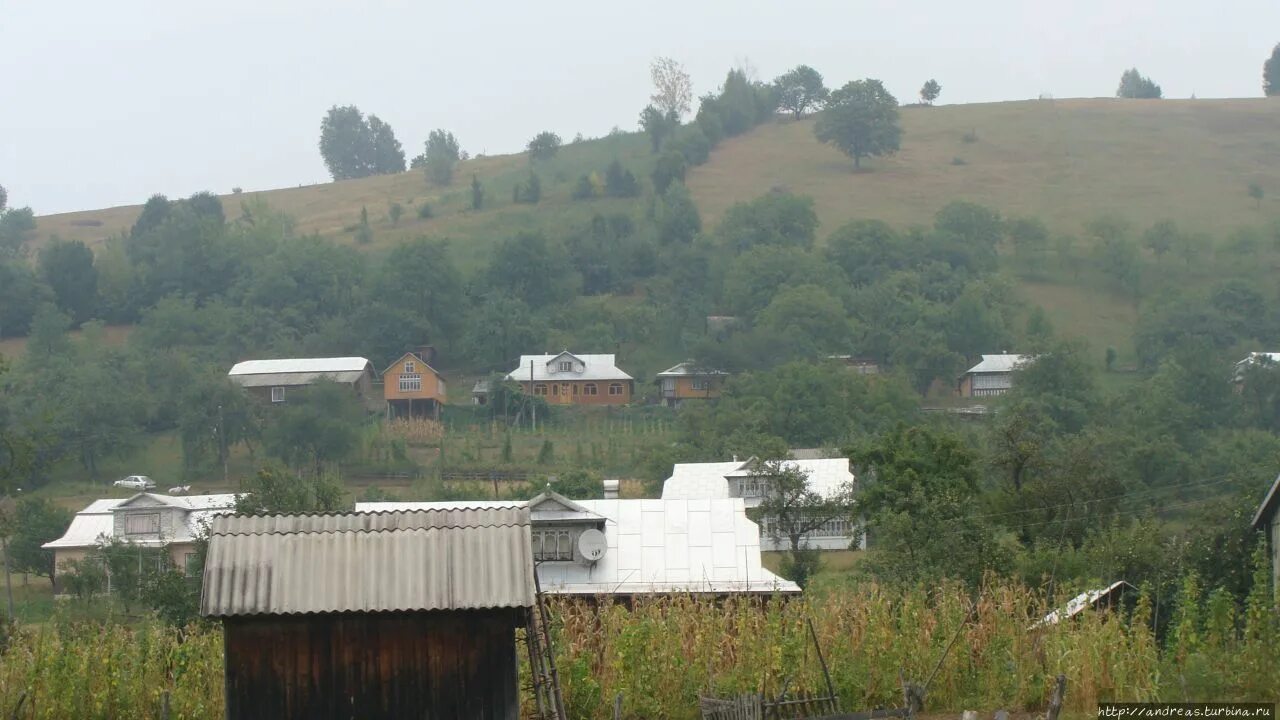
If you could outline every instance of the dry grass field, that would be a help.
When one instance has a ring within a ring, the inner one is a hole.
[[[708,164],[691,170],[687,181],[710,230],[729,206],[778,188],[814,197],[822,237],[849,220],[875,217],[897,225],[928,224],[939,207],[959,198],[991,206],[1006,216],[1039,216],[1056,234],[1079,234],[1084,223],[1104,214],[1125,218],[1137,232],[1162,218],[1219,240],[1239,226],[1270,224],[1280,219],[1280,102],[1273,99],[1143,101],[1107,99],[1077,99],[902,108],[903,149],[893,156],[871,160],[860,173],[845,156],[813,139],[812,119],[781,119],[720,145]],[[569,196],[579,174],[602,171],[614,157],[645,178],[653,165],[646,138],[632,132],[564,146],[556,158],[537,164],[545,195],[538,205],[513,204],[510,190],[528,177],[531,165],[525,155],[482,157],[460,163],[451,187],[430,186],[419,172],[221,197],[229,217],[238,217],[241,202],[258,198],[296,218],[299,229],[354,244],[354,230],[362,208],[367,209],[375,238],[365,248],[377,253],[420,234],[449,239],[461,267],[471,270],[483,263],[491,244],[524,229],[556,232],[582,225],[596,212],[642,212],[644,200],[572,201]],[[1020,284],[1025,300],[1044,307],[1058,331],[1088,338],[1098,351],[1109,344],[1131,358],[1131,333],[1137,313],[1132,302],[1052,271],[1045,280]],[[37,245],[52,236],[82,240],[93,246],[129,228],[141,206],[131,206],[39,217]],[[473,174],[485,185],[484,211],[471,211],[469,182]],[[402,203],[405,215],[394,226],[387,215],[390,202]],[[1249,183],[1258,183],[1266,193],[1259,207],[1248,194]],[[429,202],[434,217],[419,220],[417,206]]]

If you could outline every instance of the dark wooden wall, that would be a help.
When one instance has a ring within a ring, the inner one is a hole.
[[[518,610],[235,617],[224,619],[226,715],[231,719],[302,719],[329,720],[411,718],[474,720],[516,720],[519,716],[515,635]]]

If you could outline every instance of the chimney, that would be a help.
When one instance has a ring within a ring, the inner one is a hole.
[[[619,495],[619,479],[605,479],[603,482],[603,491],[604,499],[618,499]]]

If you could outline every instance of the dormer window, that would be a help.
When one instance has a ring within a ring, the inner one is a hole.
[[[404,365],[404,372],[408,374],[416,373],[416,365],[414,361],[406,361]]]
[[[571,372],[573,369],[573,365],[572,361],[559,361],[558,366],[559,372]]]
[[[160,515],[157,511],[152,513],[139,513],[127,515],[125,519],[125,530],[127,535],[158,535],[160,531]]]

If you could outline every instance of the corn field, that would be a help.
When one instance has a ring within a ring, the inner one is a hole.
[[[1268,700],[1280,689],[1280,646],[1275,607],[1251,598],[1241,617],[1233,600],[1215,594],[1181,609],[1164,647],[1159,647],[1150,629],[1151,606],[1143,597],[1131,613],[1090,613],[1054,626],[1031,627],[1048,610],[1036,593],[1014,585],[989,586],[974,603],[960,587],[895,593],[869,584],[853,590],[789,602],[736,598],[720,601],[675,597],[597,608],[586,602],[554,602],[556,661],[570,718],[610,718],[616,694],[620,693],[626,718],[696,718],[698,694],[781,690],[821,692],[825,683],[807,631],[811,620],[844,709],[853,710],[901,704],[899,673],[920,684],[931,677],[925,707],[928,712],[974,709],[1042,710],[1054,676],[1061,673],[1069,679],[1064,712],[1075,716],[1094,715],[1098,701]],[[0,658],[0,718],[158,718],[167,691],[172,718],[222,718],[222,640],[215,625],[178,630],[58,621],[17,631]]]

